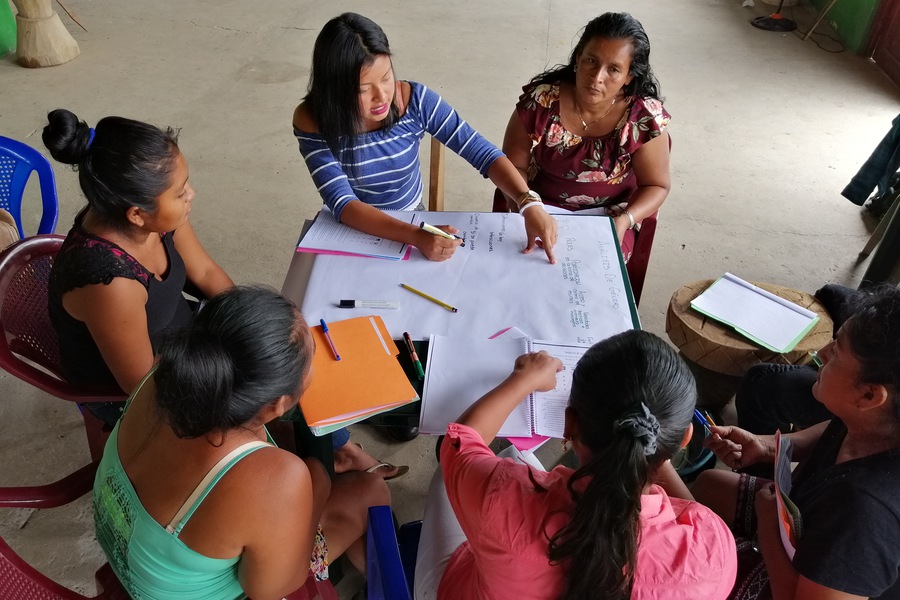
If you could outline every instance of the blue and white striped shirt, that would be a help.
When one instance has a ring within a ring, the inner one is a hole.
[[[406,112],[393,127],[386,131],[367,132],[353,137],[353,159],[355,170],[337,160],[322,136],[294,129],[301,152],[316,186],[326,205],[339,221],[344,207],[355,198],[382,210],[411,210],[421,202],[423,186],[420,170],[419,145],[426,131],[468,162],[486,178],[490,167],[503,153],[474,130],[435,92],[416,82],[409,82],[411,87],[410,100]]]

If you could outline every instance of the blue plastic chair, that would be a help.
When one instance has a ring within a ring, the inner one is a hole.
[[[8,211],[14,218],[21,238],[26,237],[22,227],[21,208],[23,194],[32,171],[37,171],[39,179],[43,210],[37,234],[54,234],[58,218],[58,201],[54,173],[49,162],[40,152],[29,146],[16,140],[0,136],[0,207]]]
[[[389,506],[376,506],[368,508],[367,552],[367,600],[413,600],[413,578],[421,521],[405,524],[400,529],[401,542],[399,546],[393,516]]]

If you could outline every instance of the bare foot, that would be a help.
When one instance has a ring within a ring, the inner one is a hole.
[[[334,463],[335,473],[338,474],[353,471],[366,471],[382,463],[370,455],[358,445],[352,442],[349,442],[334,452]],[[387,465],[372,471],[385,479],[387,479],[397,476],[400,472],[400,467],[391,465]]]

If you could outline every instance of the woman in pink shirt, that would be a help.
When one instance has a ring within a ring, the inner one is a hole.
[[[463,599],[645,599],[725,599],[734,584],[737,565],[734,539],[724,522],[710,510],[693,502],[668,459],[689,441],[697,390],[689,369],[664,341],[646,332],[628,331],[596,344],[586,352],[575,369],[564,432],[582,466],[575,470],[560,466],[549,472],[494,455],[488,446],[511,411],[531,392],[553,390],[562,362],[544,352],[519,356],[511,375],[450,425],[441,449],[441,468],[433,479],[426,507],[416,573],[416,598]]]

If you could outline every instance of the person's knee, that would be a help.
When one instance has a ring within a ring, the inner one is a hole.
[[[734,473],[720,469],[709,469],[700,473],[692,484],[690,489],[692,494],[697,501],[707,505],[721,498],[727,488],[729,479],[733,478]]]
[[[360,475],[364,476],[361,486],[364,498],[367,506],[391,505],[391,495],[387,484],[383,478],[377,474],[367,473],[361,473]]]

